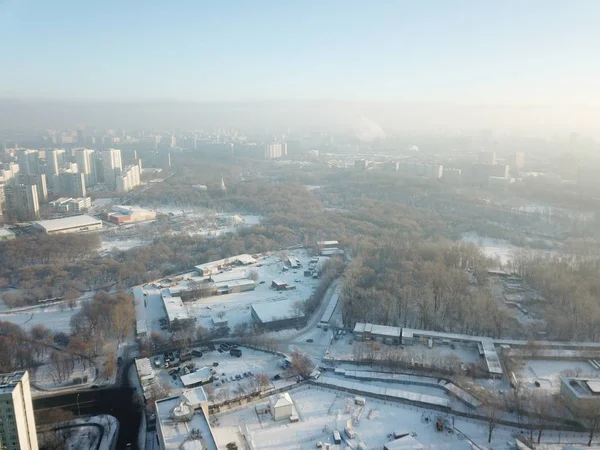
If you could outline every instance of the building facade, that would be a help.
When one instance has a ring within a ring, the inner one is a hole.
[[[28,371],[0,375],[0,427],[0,448],[8,450],[38,450],[38,445]]]
[[[104,178],[104,182],[108,187],[112,189],[116,189],[116,183],[117,177],[121,175],[122,167],[121,151],[117,149],[109,149],[102,152],[103,170]]]
[[[17,184],[5,186],[5,197],[6,211],[15,217],[18,221],[27,221],[39,218],[39,203],[36,185],[30,185]]]

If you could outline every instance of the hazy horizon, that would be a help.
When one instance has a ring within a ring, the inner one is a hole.
[[[376,3],[342,0],[290,2],[259,1],[247,3],[187,1],[170,4],[137,1],[92,3],[69,0],[57,3],[9,0],[0,4],[0,41],[12,44],[0,48],[4,69],[0,74],[0,98],[32,100],[245,102],[268,101],[380,101],[448,103],[466,105],[600,105],[599,64],[595,55],[600,43],[600,33],[596,25],[600,4],[592,1],[477,2],[472,0]]]

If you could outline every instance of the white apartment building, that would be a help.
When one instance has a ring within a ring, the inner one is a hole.
[[[122,166],[121,151],[117,149],[109,149],[102,152],[103,162],[104,181],[106,185],[114,189],[116,188],[116,183],[117,177],[121,174]]]
[[[120,176],[116,177],[116,192],[122,193],[127,192],[133,189],[141,184],[140,171],[139,165],[133,165],[127,167],[121,174]]]
[[[38,445],[35,422],[30,387],[28,371],[21,371],[8,374],[0,374],[0,448],[8,450],[38,450]]]

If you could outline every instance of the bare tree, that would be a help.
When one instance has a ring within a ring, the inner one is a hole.
[[[307,354],[300,351],[296,349],[292,352],[291,357],[291,368],[292,372],[299,376],[303,378],[308,378],[313,369],[313,364]]]
[[[254,281],[257,281],[259,278],[259,272],[255,269],[251,269],[248,273],[248,278]]]
[[[501,407],[501,402],[495,394],[489,393],[487,397],[483,400],[482,411],[485,417],[488,424],[488,443],[491,443],[493,432],[497,426],[499,421],[503,414]]]

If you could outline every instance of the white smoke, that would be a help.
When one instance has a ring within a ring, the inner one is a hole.
[[[360,141],[365,142],[369,142],[373,141],[377,139],[385,139],[385,133],[383,129],[375,122],[363,116],[358,116],[354,124],[354,131],[355,135]]]

